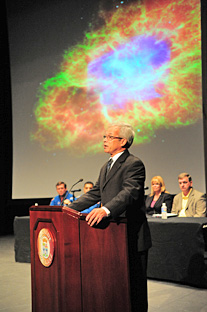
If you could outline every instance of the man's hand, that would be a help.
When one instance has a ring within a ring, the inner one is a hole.
[[[65,199],[64,202],[65,205],[69,205],[71,203],[69,199]]]
[[[104,209],[100,208],[96,208],[94,209],[86,216],[86,220],[88,223],[88,225],[93,226],[95,224],[97,225],[103,218],[107,216],[107,214]]]

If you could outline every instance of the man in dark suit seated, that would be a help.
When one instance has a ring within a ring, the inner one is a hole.
[[[145,172],[145,168],[143,163],[140,159],[129,153],[128,149],[133,142],[134,136],[133,128],[129,125],[120,123],[110,125],[103,138],[103,147],[105,152],[110,154],[109,162],[104,164],[100,171],[99,177],[94,187],[68,206],[71,208],[80,211],[100,201],[102,203],[102,207],[94,209],[86,216],[86,220],[89,226],[97,225],[101,222],[103,218],[111,218],[115,219],[124,215],[127,219],[129,260],[131,287],[132,301],[132,311],[147,311],[147,277],[146,275],[148,250],[151,246],[151,240],[150,233],[145,213],[144,190]]]

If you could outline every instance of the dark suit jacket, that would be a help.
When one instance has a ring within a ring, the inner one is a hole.
[[[146,198],[145,205],[146,203],[146,210],[147,214],[159,214],[161,213],[161,209],[162,203],[166,203],[167,208],[167,212],[170,213],[172,208],[173,196],[171,194],[162,192],[159,198],[156,202],[153,208],[150,207],[151,204],[153,200],[153,196],[148,195]]]
[[[145,167],[141,160],[129,153],[127,149],[117,160],[112,167],[106,178],[106,169],[107,163],[105,163],[101,169],[98,180],[93,188],[88,192],[69,205],[70,208],[80,211],[100,201],[101,201],[102,205],[106,207],[110,210],[110,218],[115,219],[120,216],[126,216],[128,227],[128,235],[132,240],[136,240],[136,244],[138,247],[138,251],[143,251],[151,247],[151,240],[150,233],[145,213],[144,191],[145,171]]]

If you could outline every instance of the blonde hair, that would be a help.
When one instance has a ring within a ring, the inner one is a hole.
[[[154,194],[154,192],[152,186],[153,181],[156,181],[154,180],[158,181],[159,185],[160,183],[161,188],[161,192],[165,192],[168,193],[166,190],[165,184],[163,178],[160,176],[154,176],[151,180],[151,192],[150,196],[153,196]]]

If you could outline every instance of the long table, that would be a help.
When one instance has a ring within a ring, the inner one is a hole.
[[[207,256],[205,257],[205,244],[204,235],[206,235],[206,242],[207,240],[207,218],[180,218],[176,217],[165,220],[149,217],[148,220],[152,238],[152,247],[149,251],[148,264],[148,278],[175,282],[194,286],[207,288]],[[30,236],[29,227],[30,217],[15,217],[14,222],[15,246],[15,260],[18,262],[30,262]]]
[[[31,262],[31,258],[30,237],[30,217],[28,216],[24,216],[22,217],[16,216],[13,223],[14,235],[15,240],[14,242],[15,260],[16,262],[29,263]]]
[[[165,220],[158,218],[149,217],[148,219],[152,240],[152,247],[149,251],[148,272],[148,278],[171,281],[185,284],[200,287],[207,287],[207,260],[205,251],[206,245],[204,237],[205,235],[207,238],[207,218],[184,218],[172,217]]]

